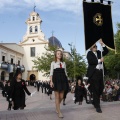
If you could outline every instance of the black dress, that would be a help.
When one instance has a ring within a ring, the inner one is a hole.
[[[20,109],[24,109],[25,106],[26,108],[25,101],[25,91],[28,95],[32,95],[31,94],[28,90],[27,88],[24,80],[22,80],[19,82],[15,81],[12,86],[11,91],[11,96],[14,103],[14,108],[12,109],[16,110],[20,108]]]
[[[85,90],[84,86],[81,86],[77,85],[75,89],[75,102],[82,102],[83,100],[84,95],[85,97]]]
[[[65,62],[57,62],[53,61],[51,64],[50,76],[52,76],[52,79],[54,86],[53,90],[55,91],[62,92],[60,91],[65,91],[69,88],[67,87],[68,85],[68,81],[67,77],[66,66]]]
[[[54,89],[53,87],[54,91],[67,91],[68,87],[67,88],[68,84],[67,76],[66,76],[64,68],[56,68],[55,70],[54,68],[53,74],[52,81],[53,79]]]

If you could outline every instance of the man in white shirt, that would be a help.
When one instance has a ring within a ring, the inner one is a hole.
[[[102,111],[100,105],[100,96],[103,92],[104,87],[103,80],[103,67],[102,63],[104,60],[102,56],[104,56],[108,53],[108,49],[107,48],[102,41],[101,39],[100,42],[100,43],[103,48],[102,55],[101,57],[101,51],[97,50],[97,48],[96,44],[93,45],[90,49],[90,50],[87,55],[88,65],[87,75],[88,79],[89,89],[91,93],[93,96],[93,104],[96,109],[96,112],[101,113],[102,113]]]

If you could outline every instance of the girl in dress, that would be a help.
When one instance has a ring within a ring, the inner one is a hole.
[[[63,54],[61,50],[57,50],[55,53],[55,60],[51,63],[50,76],[50,84],[54,91],[55,95],[56,112],[57,114],[58,112],[58,117],[61,118],[63,118],[63,116],[60,109],[60,104],[63,99],[64,94],[64,90],[65,92],[68,88],[68,86],[67,88],[68,84],[66,69],[66,65],[64,61],[63,63]]]
[[[76,84],[75,91],[75,101],[74,101],[76,105],[76,102],[79,102],[79,105],[82,105],[83,97],[84,97],[86,92],[85,89],[84,84],[83,84],[81,79],[78,79]]]
[[[11,83],[11,87],[10,98],[9,96],[10,100],[14,101],[13,102],[13,109],[16,110],[20,109],[24,109],[25,106],[26,108],[25,101],[25,91],[28,95],[32,95],[28,90],[27,88],[24,80],[22,80],[22,74],[19,70],[19,72],[16,72],[15,76]]]

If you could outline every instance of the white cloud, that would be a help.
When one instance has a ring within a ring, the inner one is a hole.
[[[3,10],[11,9],[13,8],[14,10],[14,7],[20,7],[21,9],[26,8],[31,8],[34,6],[34,2],[36,5],[38,10],[39,9],[45,11],[59,10],[68,11],[76,13],[81,9],[82,0],[18,0],[20,1],[16,0],[0,0],[0,10],[4,11]]]
[[[46,11],[59,10],[67,11],[79,14],[82,14],[82,1],[84,0],[0,0],[0,12],[9,11],[7,10],[11,11],[10,10],[14,11],[15,9],[16,8],[20,10],[24,10],[25,9],[30,8],[32,9],[34,5],[34,3],[36,4],[37,8],[38,9],[42,11]],[[119,11],[120,1],[116,0],[114,0],[114,3],[112,5],[112,11],[113,15],[119,15]],[[92,1],[90,0],[85,0],[88,1]],[[98,1],[100,0],[96,0],[94,1]],[[16,9],[15,13],[17,11]]]

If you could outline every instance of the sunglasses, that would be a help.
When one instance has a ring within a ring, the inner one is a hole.
[[[97,48],[96,44],[94,47],[93,45],[93,48]]]

